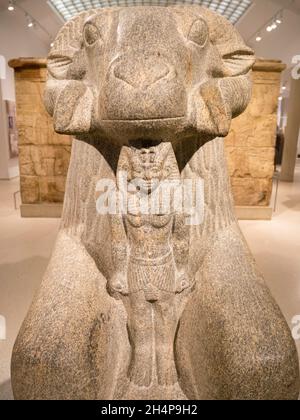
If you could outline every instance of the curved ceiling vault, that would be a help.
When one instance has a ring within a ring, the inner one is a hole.
[[[91,8],[119,6],[142,6],[140,5],[165,6],[175,4],[199,4],[208,7],[212,10],[218,12],[235,24],[248,9],[252,3],[252,0],[151,0],[75,0],[49,0],[48,3],[61,15],[64,20],[68,20],[78,13]]]

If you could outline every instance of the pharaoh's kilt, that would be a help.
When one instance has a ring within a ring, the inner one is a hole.
[[[149,286],[153,286],[161,291],[176,293],[175,272],[175,265],[172,251],[166,255],[162,257],[153,259],[137,258],[132,256],[129,258],[128,271],[128,285],[129,293],[133,293],[144,290],[147,290]]]

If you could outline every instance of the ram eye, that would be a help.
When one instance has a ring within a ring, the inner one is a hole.
[[[88,23],[85,25],[84,32],[84,38],[85,42],[88,46],[92,46],[93,45],[101,38],[100,35],[100,34],[96,26],[90,23]]]
[[[203,19],[199,19],[195,21],[191,27],[188,38],[189,38],[189,40],[197,44],[201,47],[205,46],[208,40],[209,36],[209,31],[208,26],[204,20]]]

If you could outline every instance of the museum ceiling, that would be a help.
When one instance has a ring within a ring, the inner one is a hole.
[[[154,5],[165,6],[173,4],[196,4],[205,6],[214,11],[218,12],[227,18],[233,23],[236,23],[243,14],[247,11],[253,0],[99,0],[49,0],[49,2],[61,15],[66,20],[71,18],[79,12],[86,10],[90,8],[120,6],[135,6]]]

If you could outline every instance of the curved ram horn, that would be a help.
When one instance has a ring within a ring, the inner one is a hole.
[[[92,15],[96,13],[94,9],[89,11],[81,13],[64,25],[58,34],[48,57],[48,78],[44,97],[44,101],[48,112],[54,119],[54,127],[57,132],[63,134],[80,134],[89,132],[91,127],[91,121],[94,104],[94,97],[90,88],[86,85],[84,81],[86,73],[86,59],[84,55],[82,33],[85,21]]]
[[[223,62],[223,70],[222,68],[223,77],[231,77],[245,75],[252,69],[255,59],[253,50],[247,46],[240,35],[231,23],[223,17],[205,8],[204,14],[210,30],[210,41],[218,50]]]
[[[239,115],[245,110],[249,103],[251,98],[251,70],[255,61],[254,51],[246,45],[241,37],[232,24],[223,17],[205,8],[201,8],[201,14],[209,25],[211,45],[215,47],[211,49],[211,55],[217,53],[218,57],[210,60],[214,65],[210,70],[213,78],[201,87],[201,92],[202,100],[206,107],[207,114],[211,122],[208,132],[220,136],[225,136],[228,134],[231,119]]]

